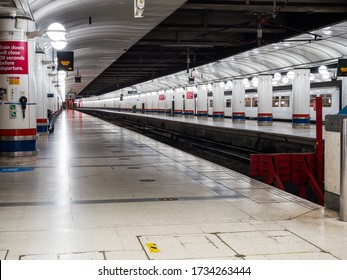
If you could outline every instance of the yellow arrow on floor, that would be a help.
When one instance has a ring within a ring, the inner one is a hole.
[[[159,253],[160,251],[158,247],[155,243],[146,243],[146,247],[147,246],[150,253]]]

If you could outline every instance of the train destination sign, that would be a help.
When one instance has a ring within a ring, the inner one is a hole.
[[[28,75],[28,43],[19,41],[0,41],[0,74],[19,74]]]
[[[57,70],[60,71],[73,71],[74,69],[74,53],[70,51],[57,51],[57,55],[58,65]]]
[[[338,60],[337,71],[337,76],[342,76],[347,77],[347,59],[340,59]]]

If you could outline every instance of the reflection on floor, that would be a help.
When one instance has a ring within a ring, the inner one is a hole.
[[[53,134],[39,138],[38,145],[40,152],[37,164],[32,171],[0,173],[0,259],[62,259],[239,259],[347,259],[347,224],[339,221],[338,214],[222,167],[170,147],[143,136],[76,111],[64,111],[58,120]]]

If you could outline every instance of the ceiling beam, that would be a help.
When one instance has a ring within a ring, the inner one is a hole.
[[[273,5],[236,4],[222,4],[212,3],[214,4],[206,3],[201,3],[197,4],[191,3],[186,3],[180,7],[181,10],[204,10],[223,11],[228,12],[232,11],[247,12],[251,12],[249,11],[260,13],[269,12],[273,12],[298,13],[347,13],[347,5],[343,3],[339,4],[332,4],[328,5],[320,4],[310,4],[310,6],[297,5],[295,4],[279,6],[275,7],[275,11]]]

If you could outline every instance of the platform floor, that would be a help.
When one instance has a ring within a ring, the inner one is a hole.
[[[215,119],[211,117],[205,118],[199,118],[195,116],[185,116],[179,115],[173,116],[169,116],[162,114],[154,114],[148,113],[144,114],[140,113],[136,113],[120,112],[123,114],[131,114],[153,118],[158,118],[173,121],[190,123],[195,124],[211,126],[220,127],[228,129],[247,130],[258,132],[265,133],[288,136],[294,136],[297,138],[301,138],[316,139],[316,125],[312,124],[307,128],[292,128],[292,122],[274,121],[272,126],[259,126],[256,120],[247,120],[243,123],[233,122],[231,118]],[[118,111],[110,110],[105,109],[104,111],[108,111],[116,113],[120,113]],[[323,140],[324,138],[325,130],[323,124]]]
[[[32,171],[0,173],[0,259],[24,260],[35,259],[41,260],[52,259],[70,260],[95,259],[244,259],[248,260],[261,259],[322,259],[326,260],[347,259],[347,223],[341,222],[336,213],[252,179],[125,129],[76,111],[63,111],[56,123],[55,132],[47,137],[41,137],[37,144],[40,150],[37,164]]]

